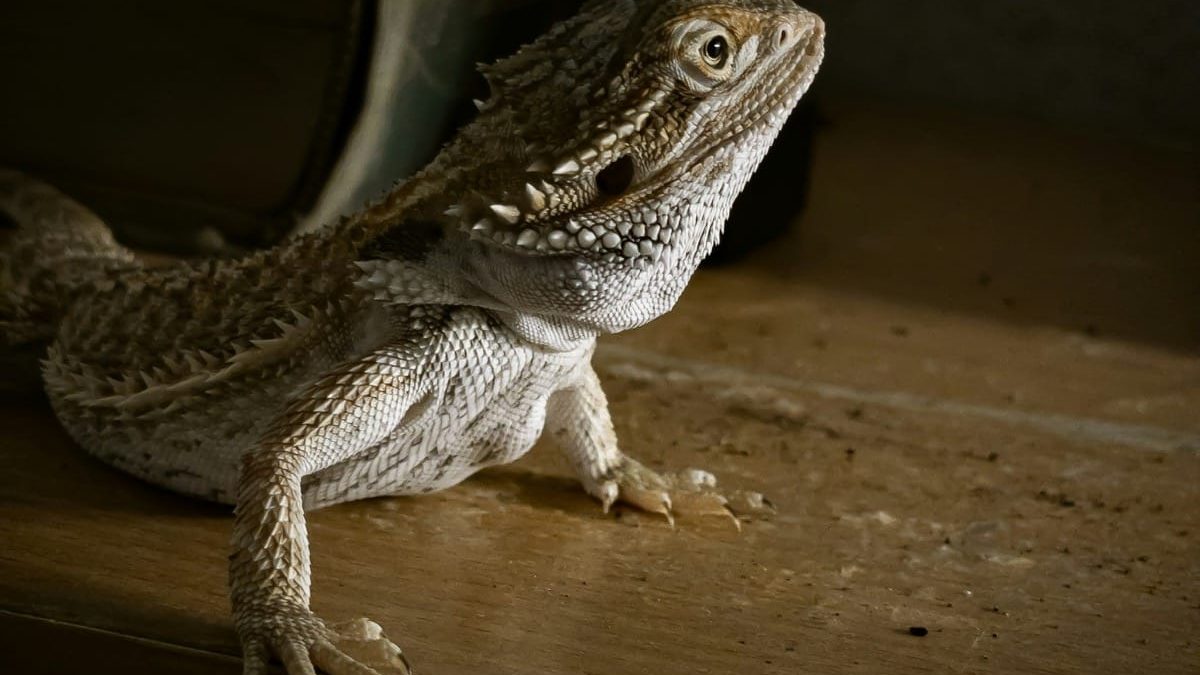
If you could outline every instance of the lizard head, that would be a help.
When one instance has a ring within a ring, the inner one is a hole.
[[[824,25],[818,17],[785,0],[593,0],[580,12],[513,56],[481,69],[493,92],[474,122],[463,129],[426,172],[450,177],[441,191],[424,199],[424,210],[447,230],[455,272],[492,300],[521,314],[574,325],[584,332],[610,332],[638,326],[670,309],[699,263],[718,242],[731,206],[816,73],[823,56]]]

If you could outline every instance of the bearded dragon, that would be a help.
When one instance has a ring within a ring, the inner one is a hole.
[[[8,343],[47,344],[42,372],[45,391],[62,426],[88,453],[126,472],[181,493],[236,506],[229,574],[234,622],[244,650],[244,673],[262,674],[274,655],[292,675],[410,672],[400,650],[365,619],[337,631],[310,612],[310,563],[304,511],[363,498],[427,493],[451,487],[484,467],[515,461],[546,431],[556,438],[586,491],[608,508],[619,500],[652,512],[728,513],[729,503],[706,471],[657,474],[621,452],[591,357],[598,336],[635,328],[669,311],[719,237],[732,204],[819,69],[825,28],[818,17],[784,0],[596,0],[518,53],[483,69],[492,96],[428,167],[342,222],[243,257],[148,266],[120,245],[98,217],[53,189],[15,172],[0,173],[0,204],[18,225],[0,256],[0,318]]]

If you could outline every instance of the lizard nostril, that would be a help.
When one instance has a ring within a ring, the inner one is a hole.
[[[790,31],[786,28],[782,28],[778,34],[777,45],[779,47],[783,47],[787,45],[790,38]]]
[[[633,158],[629,155],[625,155],[620,158],[597,174],[596,179],[597,189],[604,195],[611,197],[618,197],[625,193],[633,183],[635,168]]]

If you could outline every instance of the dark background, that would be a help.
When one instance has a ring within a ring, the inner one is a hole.
[[[1200,145],[1200,27],[1200,4],[1189,0],[1149,0],[1134,3],[1115,0],[990,0],[983,2],[808,0],[805,5],[822,15],[829,25],[829,58],[822,74],[821,87],[878,99],[911,100],[1036,119],[1073,130],[1125,138],[1138,142],[1195,151]]]
[[[820,217],[798,221],[809,233],[782,246],[817,279],[930,304],[981,309],[943,292],[950,281],[990,279],[1007,268],[1027,271],[1025,284],[980,311],[1190,347],[1200,345],[1200,286],[1200,203],[1196,154],[1200,137],[1200,4],[1183,0],[1141,2],[1007,0],[973,3],[810,0],[828,24],[827,61],[816,86],[734,213],[721,259],[735,259],[779,236],[809,204],[810,169],[815,147]],[[473,63],[505,54],[578,6],[575,0],[278,0],[151,3],[137,0],[13,0],[0,6],[0,79],[7,93],[0,125],[0,162],[44,177],[96,209],[132,245],[187,254],[267,245],[298,226],[314,227],[360,205],[424,164],[469,113],[480,84]],[[953,170],[964,182],[943,194],[893,182],[899,176],[947,169],[920,163],[931,148],[948,148],[975,170],[990,163],[1030,167],[1023,185]],[[1076,207],[999,215],[981,206],[1028,202],[1047,190]],[[852,155],[822,160],[821,147],[837,147],[838,134],[862,129],[878,138]],[[1077,157],[1108,172],[1084,176],[1076,166],[1045,167],[1051,157]],[[1131,205],[1105,205],[1139,180],[1144,187]],[[369,145],[349,143],[365,127],[375,128]],[[1034,153],[1007,155],[999,151],[1017,146]]]

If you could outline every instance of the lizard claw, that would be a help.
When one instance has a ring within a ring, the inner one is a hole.
[[[628,483],[615,482],[613,484],[618,486],[617,493],[620,501],[647,512],[660,514],[665,517],[669,525],[674,528],[675,524],[672,499],[665,486],[647,485],[643,481],[635,485],[632,481]],[[649,475],[657,477],[653,474]]]
[[[620,489],[616,482],[610,481],[602,485],[598,490],[598,497],[602,503],[603,513],[608,514],[613,506],[619,498]]]
[[[735,493],[737,506],[716,490],[717,480],[711,473],[698,469],[688,469],[672,474],[659,474],[626,456],[594,493],[599,497],[606,514],[615,502],[621,501],[644,511],[664,515],[671,527],[675,527],[675,514],[710,516],[714,515],[728,518],[741,532],[740,514],[762,513],[771,503],[757,493]]]
[[[736,505],[731,505],[731,509],[737,512],[749,514],[777,513],[776,507],[770,500],[760,493],[747,491],[734,493],[732,503],[736,502]]]
[[[381,675],[412,675],[413,669],[399,647],[384,636],[381,628],[377,623],[365,618],[333,625],[331,629],[337,637],[333,642],[323,641],[314,646],[312,651],[314,662],[324,671],[333,674],[367,675],[377,673]]]

